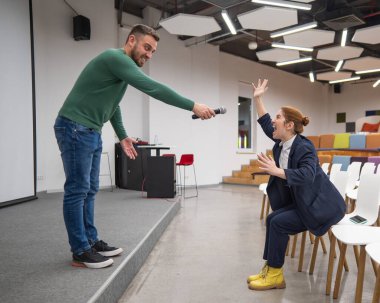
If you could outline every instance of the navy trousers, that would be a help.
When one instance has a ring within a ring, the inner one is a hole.
[[[287,246],[289,239],[289,235],[293,235],[307,230],[306,226],[302,222],[294,204],[293,204],[275,211],[268,215],[266,222],[266,238],[263,258],[265,259],[270,267],[279,268],[283,267]]]

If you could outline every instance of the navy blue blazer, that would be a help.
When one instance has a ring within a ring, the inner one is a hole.
[[[267,192],[272,209],[276,210],[284,207],[293,204],[301,219],[304,224],[314,235],[319,236],[327,232],[330,227],[338,222],[344,217],[346,210],[346,205],[344,200],[338,191],[320,167],[316,151],[311,141],[302,135],[297,134],[291,147],[288,162],[288,168],[284,170],[286,176],[286,180],[271,175],[267,187]],[[269,114],[264,114],[258,121],[266,135],[275,142],[273,149],[273,156],[277,166],[279,167],[279,160],[281,149],[279,145],[280,141],[273,138],[273,134],[274,128]]]

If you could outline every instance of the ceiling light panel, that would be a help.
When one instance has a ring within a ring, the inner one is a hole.
[[[312,57],[302,57],[304,58],[295,59],[297,60],[284,61],[276,63],[276,66],[283,66],[292,64],[296,64],[310,61],[312,60]]]
[[[303,51],[308,52],[312,52],[313,50],[313,48],[308,48],[297,46],[290,45],[279,43],[272,43],[271,46],[275,48],[289,49]]]
[[[253,3],[268,5],[277,6],[281,7],[297,9],[304,10],[311,10],[312,5],[300,3],[291,1],[275,0],[252,0]]]
[[[159,24],[166,30],[170,33],[176,35],[196,36],[197,37],[205,35],[221,30],[220,26],[213,17],[185,14],[180,13],[159,22]]]
[[[309,29],[314,28],[318,26],[318,23],[314,21],[315,22],[312,22],[300,25],[286,29],[271,33],[270,36],[272,38],[280,37],[298,32],[304,31]]]
[[[270,50],[266,50],[257,52],[256,53],[257,56],[260,61],[267,61],[276,62],[292,60],[298,59],[300,58],[299,51],[292,50],[278,49],[268,49]]]
[[[359,57],[363,51],[363,48],[358,47],[344,46],[346,47],[336,46],[319,50],[317,55],[317,59],[336,61],[342,60]]]
[[[375,25],[377,26],[373,26],[356,30],[354,35],[352,39],[353,42],[365,43],[370,44],[379,44],[380,42],[380,25]]]
[[[346,69],[357,71],[365,70],[380,69],[380,59],[375,57],[367,56],[363,57],[346,61],[343,67]]]
[[[318,73],[316,76],[317,80],[326,81],[340,80],[349,78],[353,75],[352,74],[351,72],[336,72],[334,71],[332,72]]]
[[[331,31],[315,29],[310,29],[305,31],[304,31],[284,36],[285,44],[294,45],[305,47],[314,47],[326,44],[330,44],[334,42],[335,32]]]
[[[297,24],[298,22],[297,10],[291,9],[280,8],[270,7],[262,7],[255,10],[240,14],[237,17],[239,21],[243,28],[247,29],[251,29],[264,30],[271,31],[290,26]]]
[[[356,76],[355,77],[339,80],[337,80],[329,81],[329,84],[339,83],[358,80],[361,78],[358,76]]]

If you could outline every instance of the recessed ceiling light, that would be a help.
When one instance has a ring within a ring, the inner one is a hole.
[[[347,29],[344,29],[342,33],[341,44],[342,48],[343,47],[346,45],[347,33]]]
[[[223,10],[221,14],[231,33],[234,35],[237,33],[235,28],[226,10]]]
[[[380,69],[372,69],[370,70],[363,70],[354,72],[357,74],[361,74],[372,73],[380,72]]]
[[[289,49],[302,51],[311,52],[313,51],[313,48],[309,48],[296,46],[293,46],[280,43],[271,43],[272,47],[278,48]]]
[[[269,37],[274,38],[298,32],[317,27],[318,24],[315,20],[314,22],[308,23],[290,28],[288,29],[275,32],[271,33]]]
[[[313,72],[309,72],[309,76],[310,82],[314,82],[315,80],[314,73]]]
[[[264,4],[269,5],[282,7],[299,9],[304,10],[311,10],[312,5],[308,4],[299,3],[291,1],[273,0],[252,0],[253,3]]]
[[[337,64],[335,70],[335,72],[337,72],[341,69],[343,62],[343,60],[340,60]]]
[[[344,79],[338,80],[329,81],[329,84],[331,84],[345,82],[359,80],[360,78],[358,75],[357,77],[353,77]]]
[[[311,61],[312,59],[312,57],[306,57],[302,58],[294,60],[285,61],[276,63],[276,66],[281,66],[293,64],[304,62]]]
[[[376,81],[373,86],[374,88],[377,87],[380,83],[380,79]]]

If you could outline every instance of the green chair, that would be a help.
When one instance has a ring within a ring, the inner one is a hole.
[[[350,140],[350,134],[348,133],[341,133],[339,134],[335,134],[334,142],[333,147],[333,148],[338,149],[338,148],[347,149],[349,148]]]

